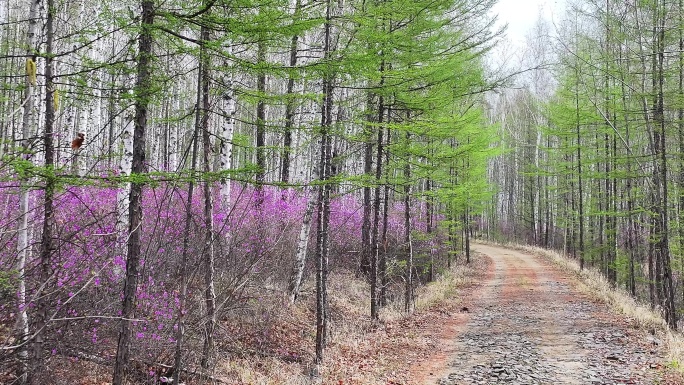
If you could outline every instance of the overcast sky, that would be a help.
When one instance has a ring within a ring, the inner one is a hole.
[[[497,4],[493,9],[494,13],[499,15],[498,25],[508,24],[507,34],[510,41],[517,46],[521,46],[524,44],[526,35],[534,26],[540,14],[551,23],[554,19],[557,22],[561,17],[564,8],[565,0],[499,0]]]

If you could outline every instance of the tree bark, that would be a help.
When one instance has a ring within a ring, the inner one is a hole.
[[[266,89],[266,75],[262,70],[257,77],[257,91],[259,99],[257,103],[256,112],[256,163],[257,167],[256,178],[256,187],[259,195],[257,204],[261,205],[263,198],[262,193],[263,184],[265,181],[266,166],[265,147],[265,134],[266,114],[264,98]],[[257,49],[257,64],[263,64],[266,59],[266,48],[263,42],[259,41]]]
[[[211,136],[209,124],[210,105],[209,90],[210,83],[209,74],[209,54],[206,45],[209,41],[209,29],[204,25],[201,30],[200,60],[202,64],[198,74],[201,87],[202,103],[197,113],[201,114],[201,126],[203,149],[203,167],[204,179],[203,194],[204,208],[203,212],[204,220],[204,241],[203,254],[206,314],[203,349],[200,363],[204,375],[208,375],[207,371],[211,364],[214,345],[214,334],[216,323],[216,311],[214,277],[215,271],[214,238],[212,183],[207,177],[211,171]]]
[[[135,312],[136,293],[138,282],[138,270],[141,254],[142,214],[142,201],[143,183],[139,181],[132,184],[129,197],[129,218],[126,267],[126,278],[124,284],[122,311],[121,328],[119,333],[112,385],[122,385],[125,381],[126,370],[129,360],[131,325]],[[136,95],[133,143],[132,175],[141,175],[145,170],[145,132],[147,124],[148,107],[152,93],[151,84],[154,8],[154,2],[150,0],[143,0],[141,4],[140,31],[138,40],[137,75],[135,90]]]
[[[404,239],[406,250],[406,279],[405,296],[404,311],[408,313],[412,312],[413,308],[414,293],[413,272],[413,247],[412,238],[411,215],[411,156],[407,154],[407,159],[404,168],[404,222],[405,230]],[[406,132],[406,145],[410,146],[410,133]]]
[[[291,304],[295,302],[299,294],[305,266],[308,247],[315,200],[311,194],[313,189],[311,187],[307,187],[306,192],[308,199],[301,227],[296,251],[294,267],[291,276],[289,288],[289,295]],[[315,170],[312,180],[318,179],[318,174]]]
[[[677,113],[678,122],[677,126],[678,130],[679,159],[679,166],[680,168],[678,178],[679,186],[678,209],[679,213],[678,222],[679,248],[680,252],[684,257],[684,103],[684,12],[684,1],[679,0],[678,5],[678,44],[679,48],[678,63],[678,88],[677,92],[679,97],[680,103]],[[681,294],[684,295],[684,289]]]
[[[328,306],[327,289],[330,207],[330,184],[329,177],[331,169],[332,144],[330,134],[332,122],[333,92],[333,74],[328,62],[331,60],[332,8],[331,0],[326,0],[326,13],[324,27],[324,45],[323,49],[324,55],[323,61],[325,66],[322,86],[323,96],[323,102],[321,108],[321,139],[319,159],[319,172],[321,179],[318,196],[318,212],[317,217],[318,221],[317,238],[317,293],[315,365],[318,374],[324,358],[324,352],[327,341]]]
[[[431,191],[432,189],[432,182],[430,178],[427,178],[425,182],[426,204],[426,232],[429,238],[428,238],[431,243],[434,242],[433,235],[433,214],[434,198]],[[428,278],[429,282],[433,282],[435,280],[434,251],[432,245],[429,252],[430,256]]]
[[[225,84],[226,89],[223,95],[223,113],[224,117],[220,135],[221,142],[220,147],[220,171],[228,173],[231,168],[233,152],[233,146],[232,141],[235,128],[236,103],[233,82],[233,77],[232,73],[226,76]],[[220,207],[227,213],[230,208],[231,182],[231,176],[227,174],[221,179],[220,197],[221,196]],[[227,49],[229,55],[232,55],[232,46],[228,45]]]
[[[290,180],[290,161],[292,150],[292,131],[294,124],[295,107],[294,90],[295,80],[293,74],[289,74],[286,91],[286,103],[284,129],[282,162],[281,175],[281,181],[287,184]],[[297,54],[299,35],[294,34],[291,39],[290,46],[289,66],[291,71],[294,71],[297,64],[298,55]],[[300,18],[301,4],[301,0],[296,0],[293,15],[293,23],[298,22]]]
[[[372,97],[369,93],[368,97],[367,108],[368,112],[367,117],[367,126],[365,129],[364,137],[366,142],[364,144],[364,174],[369,180],[364,181],[363,194],[363,217],[361,230],[362,240],[362,252],[360,260],[360,270],[363,275],[370,277],[372,254],[373,250],[371,232],[371,217],[373,212],[372,197],[372,189],[370,183],[372,177],[373,147],[372,130],[370,125],[375,119]]]
[[[181,256],[181,263],[179,271],[180,283],[180,290],[178,296],[177,328],[175,333],[176,345],[174,356],[174,361],[173,384],[180,384],[180,375],[183,371],[183,348],[185,332],[185,326],[186,306],[188,287],[188,259],[192,219],[192,202],[194,194],[195,183],[194,178],[197,165],[199,128],[200,130],[199,114],[196,114],[196,123],[192,138],[191,169],[190,167],[191,177],[188,186],[188,190],[186,202],[186,212],[183,235],[183,242]],[[199,105],[201,101],[201,85],[198,81],[196,104]]]
[[[575,94],[576,110],[576,134],[577,144],[576,155],[578,181],[577,183],[578,189],[578,195],[577,199],[578,205],[578,234],[579,245],[577,251],[581,270],[583,270],[585,266],[584,251],[584,217],[583,188],[582,155],[581,146],[582,148],[581,133],[579,95],[578,84],[576,84]],[[579,76],[578,69],[575,76]]]
[[[55,9],[53,0],[47,0],[47,16],[45,28],[46,32],[45,73],[45,123],[43,139],[45,154],[45,171],[46,175],[43,205],[43,225],[41,237],[40,256],[40,280],[41,290],[35,294],[37,301],[35,321],[35,335],[33,343],[33,364],[32,377],[40,379],[44,370],[43,344],[48,320],[48,307],[50,303],[50,286],[48,282],[52,274],[53,233],[54,219],[54,194],[56,188],[53,135],[55,114],[53,100],[55,86],[53,68],[54,17]]]
[[[377,131],[376,154],[375,185],[373,208],[373,224],[371,237],[371,241],[370,276],[369,276],[371,292],[370,291],[371,307],[371,319],[377,320],[379,316],[378,285],[378,266],[380,250],[379,239],[380,206],[381,202],[382,157],[384,149],[383,144],[383,135],[384,129],[382,126],[385,112],[384,99],[381,95],[378,102],[378,116],[377,121],[378,127]],[[381,72],[385,71],[382,64],[380,70]]]
[[[655,217],[655,241],[656,271],[660,273],[662,282],[656,282],[660,293],[660,303],[666,321],[671,328],[676,329],[677,325],[676,309],[674,303],[674,292],[671,269],[669,243],[668,186],[667,175],[666,126],[664,111],[664,80],[665,24],[665,3],[658,0],[656,4],[654,28],[654,54],[655,66],[653,75],[655,88],[653,118],[655,127],[653,134],[655,164],[653,178],[656,192],[654,213]]]
[[[15,333],[17,341],[22,345],[17,349],[16,356],[18,361],[17,370],[17,378],[20,384],[29,383],[29,357],[26,343],[30,333],[26,285],[26,262],[29,257],[29,236],[28,219],[30,207],[29,202],[29,184],[28,180],[22,180],[19,199],[19,213],[17,233],[17,261],[16,265],[18,281],[17,296],[17,316]],[[25,84],[23,113],[22,120],[22,147],[26,152],[24,159],[30,162],[29,144],[30,132],[33,115],[33,97],[35,82],[35,76],[31,74],[31,71],[27,71]],[[42,0],[31,0],[29,11],[29,24],[27,32],[28,47],[27,52],[27,69],[31,66],[30,62],[35,66],[37,55],[37,35],[39,19],[39,12]]]
[[[378,272],[380,284],[380,290],[379,297],[380,307],[385,307],[387,304],[387,292],[389,277],[387,272],[388,246],[388,229],[389,213],[390,191],[390,184],[388,178],[388,172],[390,159],[390,155],[389,151],[385,151],[385,163],[384,167],[385,179],[383,197],[383,204],[382,225],[380,246],[381,248],[379,256]],[[389,148],[391,142],[390,129],[388,126],[385,133],[385,148]]]

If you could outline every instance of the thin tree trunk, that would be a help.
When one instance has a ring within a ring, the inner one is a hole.
[[[126,278],[124,284],[122,310],[121,328],[119,333],[112,385],[122,385],[125,381],[126,370],[129,360],[131,325],[131,321],[134,317],[138,276],[138,268],[140,263],[142,226],[142,196],[143,184],[139,182],[131,185],[129,201],[129,218],[126,269]],[[145,170],[145,132],[147,124],[147,114],[152,90],[151,85],[154,9],[154,2],[150,0],[143,0],[141,4],[140,34],[138,40],[137,77],[135,89],[136,98],[133,143],[132,174],[141,175]]]
[[[554,238],[550,240],[551,222],[551,204],[549,194],[549,176],[547,175],[544,179],[545,186],[544,189],[545,210],[545,214],[544,247],[549,249],[551,246],[550,242],[554,242]],[[547,148],[552,148],[551,143],[550,136],[547,135],[547,142],[546,144]]]
[[[384,149],[383,146],[383,122],[385,109],[383,98],[381,95],[378,102],[378,115],[377,119],[378,127],[377,133],[376,152],[375,189],[374,193],[373,212],[374,214],[371,241],[372,248],[370,261],[370,285],[371,291],[370,295],[371,303],[371,319],[377,320],[379,316],[378,285],[378,265],[380,249],[379,240],[380,207],[381,199],[382,158]],[[382,64],[380,70],[382,74],[384,68]]]
[[[200,364],[205,376],[210,366],[214,345],[214,334],[216,323],[216,311],[214,277],[215,272],[213,206],[211,187],[211,181],[205,178],[203,189],[204,197],[204,243],[203,252],[205,295],[206,315],[202,356]],[[202,100],[201,107],[198,111],[201,115],[201,126],[203,149],[203,172],[206,177],[211,171],[211,137],[209,129],[210,102],[209,97],[209,52],[205,46],[209,41],[209,30],[204,25],[201,30],[202,47],[201,48],[200,59],[202,63],[198,74],[202,90]]]
[[[615,134],[609,134],[616,125],[615,119],[610,121],[611,117],[610,74],[610,64],[606,59],[604,71],[604,104],[605,125],[604,146],[606,159],[605,162],[605,196],[604,207],[606,227],[606,248],[605,255],[606,263],[605,267],[606,273],[606,277],[614,287],[617,283],[616,254],[615,248],[616,246],[616,215],[615,211],[616,189],[617,181],[611,176],[614,166],[615,153],[613,152],[615,140]],[[611,46],[612,33],[610,17],[611,13],[610,0],[605,0],[605,7],[606,18],[605,23],[605,57],[612,57]]]
[[[429,238],[430,243],[434,241],[432,238],[433,228],[432,218],[433,216],[432,212],[434,203],[433,202],[434,198],[431,194],[431,187],[432,183],[431,179],[427,178],[425,182],[426,204],[426,232]],[[433,248],[431,246],[429,253],[430,253],[429,272],[428,271],[429,276],[428,278],[429,282],[434,281],[435,277],[434,254]]]
[[[380,290],[380,306],[383,307],[387,306],[387,292],[389,277],[387,273],[388,245],[388,231],[389,211],[390,193],[389,172],[390,152],[385,150],[385,162],[384,169],[385,179],[383,197],[382,232],[381,233],[381,249],[378,272],[381,285]],[[391,142],[390,129],[388,126],[385,133],[385,148],[389,148]]]
[[[22,179],[19,201],[19,213],[17,235],[17,262],[16,266],[18,279],[17,302],[17,319],[15,332],[17,340],[22,346],[16,352],[18,362],[17,369],[17,377],[20,384],[29,383],[29,360],[26,342],[30,332],[29,326],[28,307],[26,292],[26,262],[29,256],[29,236],[28,219],[30,207],[29,202],[29,182]],[[25,86],[23,114],[22,121],[22,146],[28,150],[33,113],[33,96],[36,76],[27,70]],[[26,53],[28,57],[27,62],[27,68],[35,68],[37,56],[37,33],[41,0],[31,0],[29,14],[29,24],[27,34],[28,48]],[[30,156],[26,155],[24,159],[30,162]]]
[[[330,133],[332,122],[333,92],[333,76],[329,67],[323,78],[322,90],[323,94],[323,101],[321,111],[321,140],[319,160],[319,171],[322,183],[319,188],[318,199],[318,211],[317,218],[318,222],[317,237],[317,283],[316,328],[315,365],[316,371],[319,375],[324,356],[324,350],[327,343],[328,302],[327,291],[328,257],[330,206],[330,184],[329,177],[331,169],[331,142]],[[331,58],[331,33],[332,7],[331,0],[326,0],[326,13],[324,27],[324,64],[328,65]]]
[[[117,218],[116,227],[121,245],[126,242],[127,236],[127,228],[129,224],[129,209],[131,188],[132,184],[126,180],[123,185],[117,192]],[[125,121],[121,135],[121,139],[123,146],[123,153],[120,160],[119,169],[119,175],[123,177],[130,177],[132,171],[133,159],[133,134],[134,124],[132,128],[130,121]]]
[[[632,183],[633,167],[632,160],[633,154],[631,148],[630,115],[628,112],[628,106],[624,75],[623,70],[620,73],[621,78],[619,82],[621,84],[622,106],[624,111],[625,144],[628,154],[626,167],[628,176],[626,179],[625,185],[627,200],[627,251],[629,255],[629,268],[627,284],[628,289],[632,296],[636,298],[636,279],[635,275],[636,251],[634,215],[635,206],[632,188]],[[621,47],[618,51],[620,64],[623,68],[627,68],[629,64],[623,57],[623,50]]]
[[[173,384],[180,384],[180,375],[183,371],[183,347],[185,331],[185,326],[186,306],[188,287],[188,260],[190,237],[192,221],[192,203],[195,185],[194,176],[197,167],[198,149],[198,141],[200,124],[199,119],[199,114],[196,114],[196,123],[192,138],[192,143],[191,166],[190,171],[192,177],[189,182],[186,203],[186,213],[183,236],[183,243],[181,257],[181,263],[179,271],[180,281],[180,290],[178,296],[177,328],[175,333],[176,347],[174,357],[174,361]],[[198,81],[196,105],[199,105],[201,101],[201,85]]]
[[[315,199],[311,194],[312,192],[312,188],[308,186],[307,193],[308,199],[299,235],[295,259],[295,263],[293,268],[293,272],[291,276],[289,290],[290,302],[294,303],[298,296],[300,289],[305,266],[311,227],[311,223],[313,215]],[[318,174],[315,170],[312,180],[318,179]]]
[[[665,25],[665,4],[658,1],[656,5],[657,22],[654,23],[655,47],[657,51],[653,58],[657,61],[654,75],[658,78],[653,80],[656,85],[655,94],[653,119],[655,124],[654,137],[656,164],[654,171],[654,181],[656,192],[656,205],[655,209],[656,221],[656,243],[655,247],[657,270],[661,271],[662,282],[656,282],[661,289],[661,306],[663,310],[665,319],[670,327],[675,329],[677,325],[676,309],[674,303],[674,292],[670,262],[669,238],[668,197],[666,139],[666,125],[664,113],[664,75]]]
[[[368,127],[365,132],[364,155],[364,175],[370,180],[364,181],[363,194],[363,220],[361,229],[362,241],[362,252],[360,260],[360,270],[363,275],[370,277],[372,254],[373,250],[371,232],[371,218],[373,211],[373,206],[371,202],[372,198],[372,191],[370,183],[372,176],[373,150],[372,130]],[[368,115],[367,120],[369,125],[373,120],[374,122],[372,97],[368,95]]]
[[[178,171],[178,126],[182,123],[179,121],[171,123],[171,122],[168,123],[168,171]],[[180,112],[180,104],[179,87],[174,85],[174,96],[170,107],[176,113]],[[192,139],[196,141],[196,138]]]
[[[410,155],[407,155],[406,165],[404,167],[404,221],[405,231],[404,240],[406,247],[406,280],[404,311],[409,314],[413,309],[414,290],[413,275],[413,247],[412,238],[411,215],[411,167],[410,163],[411,159]],[[410,145],[410,133],[406,132],[406,142],[407,146]]]
[[[223,112],[224,118],[221,130],[220,139],[220,171],[225,172],[230,171],[232,162],[233,152],[233,145],[232,143],[235,125],[236,106],[235,93],[233,85],[233,77],[232,73],[226,76],[226,89],[223,95]],[[231,189],[231,178],[227,173],[221,180],[220,194],[221,198],[220,206],[225,212],[229,212]],[[232,47],[230,44],[227,49],[229,55],[232,55]]]
[[[54,151],[53,134],[55,114],[53,101],[54,89],[53,58],[52,54],[54,37],[54,17],[55,10],[53,0],[47,0],[47,16],[45,28],[46,32],[45,73],[45,123],[43,139],[45,154],[45,163],[46,175],[43,208],[43,223],[40,252],[40,279],[41,291],[36,293],[37,303],[37,308],[35,320],[35,326],[36,330],[33,347],[33,365],[32,376],[40,378],[44,370],[44,357],[43,359],[45,329],[48,321],[48,307],[50,303],[50,293],[48,281],[50,280],[52,267],[54,207],[54,196],[56,185],[54,170]]]
[[[682,104],[684,100],[684,2],[679,0],[678,5],[678,42],[679,46],[678,69],[678,93],[680,105],[677,111],[678,122],[679,160],[679,188],[678,209],[679,213],[678,224],[679,246],[680,254],[684,255],[684,105]],[[684,289],[682,293],[684,296]]]
[[[258,74],[257,81],[257,91],[259,99],[257,103],[256,112],[256,163],[257,167],[256,178],[256,186],[259,194],[258,201],[259,206],[262,202],[262,190],[265,179],[266,166],[265,147],[265,124],[266,122],[264,97],[266,89],[266,76],[263,71]],[[266,59],[266,48],[263,41],[259,41],[257,49],[257,62],[262,65]]]
[[[281,173],[281,182],[288,183],[290,179],[290,159],[292,151],[292,131],[294,124],[295,107],[294,90],[295,80],[293,74],[290,74],[288,78],[286,93],[287,100],[286,104],[284,128],[283,147],[283,155]],[[298,58],[297,54],[299,35],[293,34],[290,44],[290,55],[289,62],[290,70],[294,71]],[[301,7],[301,0],[296,0],[293,15],[293,23],[299,22]]]
[[[581,139],[581,135],[579,95],[579,90],[576,88],[575,98],[576,106],[576,127],[577,147],[576,152],[577,156],[578,180],[578,215],[579,239],[578,254],[580,265],[580,270],[584,269],[585,260],[584,259],[584,208],[583,201],[584,197],[583,190],[583,179],[581,151],[582,144]]]
[[[466,258],[466,264],[469,264],[471,259],[470,250],[470,224],[469,211],[467,207],[465,207],[463,215],[463,231],[464,247],[464,251]]]

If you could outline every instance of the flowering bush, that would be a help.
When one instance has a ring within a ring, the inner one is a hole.
[[[46,347],[54,354],[75,356],[81,351],[111,360],[115,353],[126,263],[126,238],[117,209],[117,189],[82,186],[61,189],[55,199],[55,248],[51,262],[52,276],[43,290],[50,299]],[[191,341],[194,329],[196,341],[200,340],[203,309],[203,256],[207,248],[202,189],[196,190],[187,208],[187,190],[172,184],[159,184],[144,189],[142,238],[143,254],[140,262],[134,337],[138,357],[152,362],[169,361],[175,339],[180,299],[180,271],[184,253],[187,257],[188,307],[185,314]],[[248,306],[257,298],[249,297],[248,290],[268,287],[284,293],[292,267],[298,238],[307,201],[310,197],[297,190],[265,187],[261,190],[234,183],[230,208],[215,202],[212,219],[213,227],[212,239],[216,262],[216,291],[221,313],[238,306]],[[330,266],[356,271],[361,247],[362,209],[360,200],[350,194],[334,198],[331,203]],[[8,187],[0,191],[0,244],[0,265],[3,271],[11,271],[17,263],[16,236],[18,190]],[[37,262],[42,215],[42,191],[30,192],[30,218],[31,250],[26,275],[29,318],[35,309],[35,295],[44,282],[40,283]],[[403,204],[390,206],[387,250],[392,258],[402,254],[404,234]],[[438,239],[422,235],[417,242],[417,256],[442,253]],[[11,326],[16,310],[13,301],[4,301],[0,308],[0,317],[7,326]],[[412,228],[423,234],[427,228],[420,204],[415,203]],[[3,275],[0,290],[11,288],[14,281]],[[314,220],[309,253],[314,251],[316,233]],[[214,187],[212,196],[218,196],[218,187]]]

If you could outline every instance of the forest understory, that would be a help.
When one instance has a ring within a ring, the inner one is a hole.
[[[218,339],[217,354],[220,358],[211,379],[202,379],[198,373],[186,372],[185,385],[208,383],[239,385],[299,385],[314,384],[347,385],[422,385],[441,384],[518,383],[511,379],[493,377],[498,364],[504,365],[512,358],[504,354],[490,364],[484,356],[472,352],[459,341],[475,333],[481,310],[493,308],[486,298],[487,285],[496,279],[497,267],[490,256],[493,243],[476,243],[470,264],[459,263],[435,281],[421,288],[416,295],[416,311],[410,315],[403,314],[401,301],[392,303],[381,312],[380,321],[372,322],[367,316],[369,286],[365,280],[343,269],[330,274],[329,289],[334,298],[331,302],[329,353],[319,376],[311,377],[315,348],[315,284],[310,280],[304,283],[299,301],[293,304],[281,293],[266,290],[259,293],[260,303],[257,310],[236,309],[231,317],[222,320]],[[514,282],[513,286],[503,286],[504,295],[495,301],[501,305],[507,319],[516,318],[520,308],[530,317],[538,315],[539,311],[526,310],[539,299],[525,297],[525,303],[515,303],[516,290],[537,291],[536,279],[560,281],[572,288],[569,303],[576,303],[592,324],[601,323],[589,335],[596,335],[588,347],[586,341],[576,347],[561,347],[562,354],[570,357],[565,366],[556,364],[556,373],[538,362],[535,369],[546,373],[528,383],[551,384],[683,384],[684,376],[680,362],[684,359],[684,335],[669,330],[661,315],[635,302],[628,294],[614,288],[598,272],[591,270],[580,271],[576,262],[551,251],[520,245],[504,245],[510,253],[521,251],[544,267],[541,271],[514,270],[502,276]],[[51,361],[52,384],[102,385],[111,384],[110,365],[101,365],[97,357],[56,355]],[[161,384],[170,366],[154,361],[140,362],[133,364],[138,384]],[[518,336],[521,331],[500,330],[495,326],[487,326],[489,344],[483,341],[476,345],[488,353],[505,351],[513,333]],[[591,362],[588,377],[576,380],[573,376],[581,372],[577,366],[584,360]],[[591,355],[580,359],[572,355],[579,346],[590,349]],[[456,373],[466,373],[471,366],[476,370],[459,382]],[[579,328],[564,332],[567,338],[584,331]],[[631,352],[646,352],[646,358],[630,358]],[[0,383],[12,383],[10,374],[5,374]],[[505,338],[508,343],[496,342],[497,338]],[[541,306],[552,306],[548,301],[542,301]],[[477,368],[490,368],[481,373]]]
[[[471,301],[470,294],[486,275],[491,264],[488,258],[477,254],[469,264],[459,263],[434,282],[420,288],[416,294],[415,312],[408,316],[402,311],[403,305],[401,297],[397,298],[381,312],[379,321],[372,321],[367,317],[369,282],[351,272],[341,269],[330,273],[330,339],[323,371],[316,377],[311,377],[315,352],[315,282],[311,279],[305,282],[298,301],[293,305],[282,292],[263,290],[252,294],[260,299],[257,307],[251,300],[245,307],[234,309],[231,316],[220,320],[217,336],[217,364],[209,383],[239,385],[302,385],[318,383],[336,385],[387,385],[391,384],[421,385],[445,368],[452,352],[449,348],[456,333],[456,326],[467,314],[463,311],[464,301]],[[58,354],[50,359],[51,385],[111,385],[111,364],[100,357],[83,354]],[[160,384],[169,373],[172,351],[167,351],[150,360],[137,360],[132,363],[131,384]],[[198,372],[190,369],[182,377],[187,385],[207,383]],[[0,384],[11,384],[15,381],[13,373],[5,373],[0,376]]]

